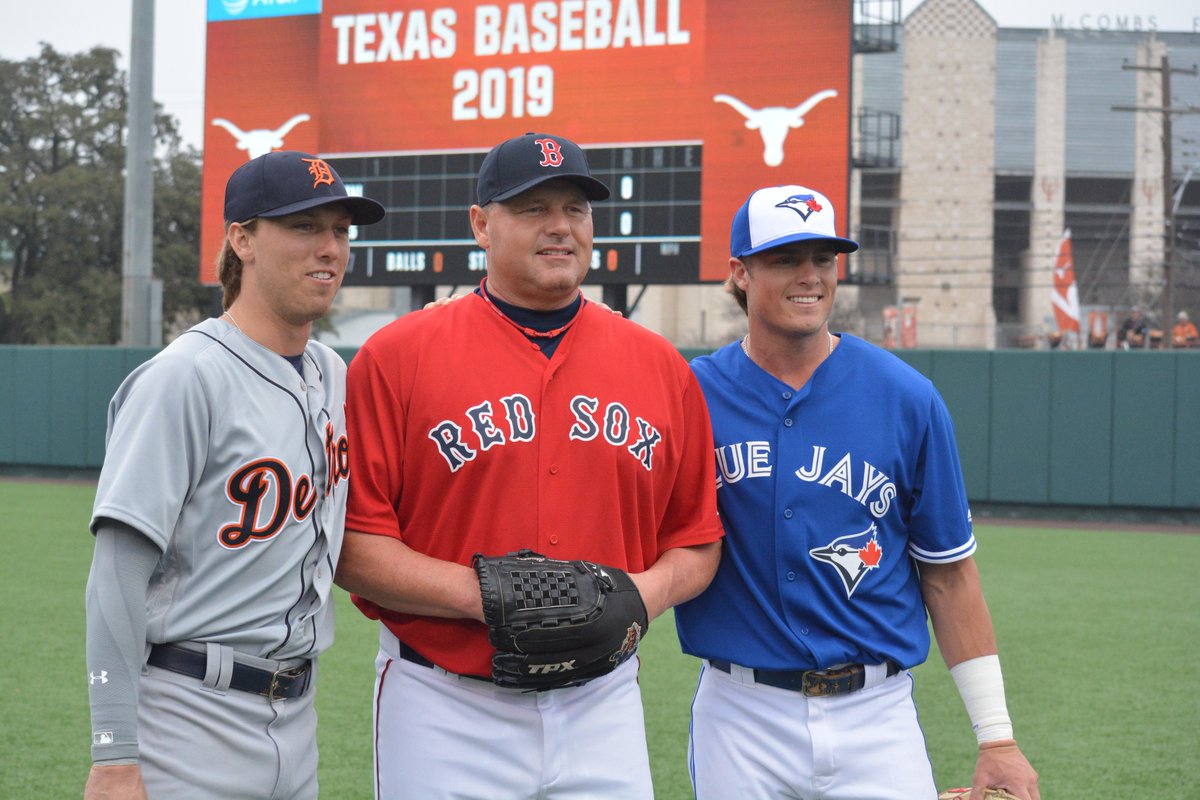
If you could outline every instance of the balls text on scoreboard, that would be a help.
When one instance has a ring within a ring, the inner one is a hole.
[[[385,271],[390,272],[422,272],[426,270],[426,260],[424,251],[388,251],[385,257]]]

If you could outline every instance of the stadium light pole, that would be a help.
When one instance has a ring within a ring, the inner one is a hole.
[[[161,346],[161,285],[152,280],[154,132],[153,97],[154,0],[133,0],[125,183],[122,268],[122,344],[128,346]]]
[[[1162,165],[1164,232],[1162,312],[1163,338],[1163,349],[1172,349],[1171,326],[1174,318],[1173,295],[1175,277],[1172,269],[1175,245],[1175,213],[1178,206],[1174,203],[1172,115],[1200,113],[1200,106],[1172,107],[1170,79],[1172,73],[1195,76],[1200,75],[1200,70],[1195,66],[1189,69],[1171,67],[1168,56],[1163,55],[1159,67],[1126,64],[1122,65],[1122,70],[1159,72],[1161,79],[1161,106],[1111,106],[1114,111],[1154,112],[1162,114]]]

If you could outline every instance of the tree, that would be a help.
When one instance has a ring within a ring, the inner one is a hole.
[[[0,60],[0,95],[9,99],[0,108],[0,288],[7,278],[8,296],[0,307],[0,341],[12,343],[114,344],[120,336],[126,124],[128,99],[126,75],[117,67],[118,51],[100,47],[75,55],[61,54],[45,43],[39,55],[22,62]],[[156,147],[154,275],[164,282],[164,322],[208,308],[208,292],[198,284],[200,170],[198,152],[182,147],[176,122],[160,110],[156,115]]]

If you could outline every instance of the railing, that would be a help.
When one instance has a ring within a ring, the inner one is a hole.
[[[897,47],[897,33],[900,23],[900,0],[856,0],[854,4],[854,38],[853,43],[855,51],[863,53],[895,51]]]
[[[859,108],[855,116],[853,152],[854,167],[865,168],[895,167],[898,163],[899,159],[898,151],[900,142],[900,117],[897,113]]]

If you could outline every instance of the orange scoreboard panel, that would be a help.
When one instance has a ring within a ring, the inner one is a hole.
[[[470,233],[467,209],[474,199],[474,178],[487,149],[505,139],[531,130],[568,136],[586,149],[593,172],[614,191],[611,200],[596,204],[592,284],[676,284],[723,280],[727,271],[729,226],[736,209],[756,187],[797,182],[823,191],[836,206],[846,236],[850,112],[851,4],[848,0],[528,0],[524,2],[341,0],[208,0],[205,161],[203,178],[202,281],[216,283],[215,259],[223,236],[222,204],[225,179],[245,159],[276,148],[317,152],[336,166],[351,192],[367,194],[389,208],[384,222],[355,230],[347,285],[477,284],[486,264]]]

